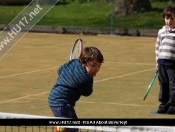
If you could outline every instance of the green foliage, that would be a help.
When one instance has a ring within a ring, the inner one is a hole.
[[[59,4],[53,7],[36,25],[57,26],[84,27],[102,28],[106,28],[110,29],[111,27],[111,23],[113,24],[113,28],[130,29],[157,29],[161,28],[164,24],[162,20],[162,13],[163,9],[167,6],[172,5],[171,3],[167,2],[151,2],[152,10],[148,12],[129,14],[124,17],[122,17],[118,15],[114,15],[114,16],[111,20],[111,5],[109,1],[103,0],[88,0],[91,2],[85,2],[81,3],[77,0],[60,0],[60,2],[66,2],[69,4]],[[13,18],[15,18],[20,11],[26,7],[24,6],[0,6],[0,14],[1,18],[0,20],[0,24],[6,24],[10,23]],[[113,20],[112,22],[110,21]]]
[[[175,2],[175,0],[149,0],[152,2]]]

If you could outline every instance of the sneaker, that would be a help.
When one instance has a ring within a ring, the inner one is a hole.
[[[175,106],[170,106],[167,112],[169,114],[175,114]]]
[[[173,110],[168,110],[167,113],[170,114],[175,114],[175,111]]]
[[[159,109],[156,111],[159,113],[167,113],[168,107],[169,106],[165,103],[161,103],[159,106]]]
[[[167,110],[165,109],[159,109],[158,108],[157,113],[167,113]]]

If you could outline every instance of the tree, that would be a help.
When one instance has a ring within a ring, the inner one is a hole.
[[[151,4],[149,0],[118,0],[117,3],[117,7],[115,13],[118,14],[122,15],[123,16],[129,13],[139,13],[152,10]]]
[[[33,0],[0,0],[0,5],[27,5]]]

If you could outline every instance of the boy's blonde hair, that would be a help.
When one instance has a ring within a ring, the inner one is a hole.
[[[93,61],[94,59],[101,63],[103,63],[104,59],[102,54],[101,54],[100,50],[99,50],[95,47],[91,46],[89,47],[85,47],[82,52],[79,58],[79,61],[83,64],[85,64],[90,61]]]

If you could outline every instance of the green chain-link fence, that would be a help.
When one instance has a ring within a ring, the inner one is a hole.
[[[58,0],[35,0],[35,3],[41,5],[52,4],[52,2],[58,1],[56,5],[36,24],[39,27],[35,27],[35,29],[39,29],[40,26],[42,26],[42,30],[44,30],[43,26],[51,26],[50,29],[55,30],[54,27],[62,27],[61,33],[85,33],[96,34],[100,33],[105,34],[116,34],[129,35],[131,34],[139,36],[140,35],[147,34],[147,32],[151,32],[153,34],[157,34],[157,30],[164,24],[161,20],[161,14],[164,8],[169,5],[172,5],[173,0],[166,0],[168,1],[160,0]],[[19,0],[0,0],[0,4],[5,2],[13,5],[18,4],[22,5],[27,4],[32,0],[24,0],[23,3]],[[15,10],[19,6],[15,6],[17,7],[7,8],[10,10],[9,13]],[[150,4],[149,11],[145,12],[146,11],[145,7]],[[9,19],[9,15],[6,15],[3,19]],[[135,11],[131,9],[137,9],[136,6],[140,9]],[[9,24],[7,23],[0,23],[3,24]],[[49,30],[48,32],[53,32]],[[47,31],[49,28],[47,27]],[[17,16],[17,10],[16,13]],[[165,3],[160,3],[163,2]],[[15,18],[15,13],[14,16]]]

